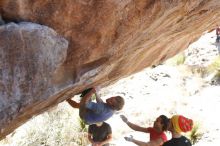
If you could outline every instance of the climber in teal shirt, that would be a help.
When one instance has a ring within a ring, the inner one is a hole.
[[[81,93],[82,98],[80,102],[81,103],[78,103],[71,99],[67,99],[67,101],[71,106],[75,108],[79,108],[79,113],[80,117],[85,123],[90,125],[93,124],[100,122],[106,121],[108,119],[116,112],[114,111],[118,111],[122,109],[124,105],[124,99],[120,96],[116,96],[106,99],[106,102],[103,102],[103,101],[97,94],[95,89],[94,88],[90,88],[85,90]],[[91,101],[91,98],[94,93],[96,96],[96,102]]]

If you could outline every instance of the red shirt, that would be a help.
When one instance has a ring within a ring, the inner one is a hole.
[[[164,132],[158,133],[154,128],[150,127],[148,128],[147,128],[150,134],[150,141],[153,140],[155,140],[159,138],[162,138],[165,143],[167,141],[167,137],[165,133]]]

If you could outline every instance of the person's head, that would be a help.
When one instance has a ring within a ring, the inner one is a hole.
[[[113,96],[115,97],[111,97],[107,99],[106,98],[106,102],[109,106],[113,107],[111,108],[118,111],[122,109],[125,103],[124,99],[120,96]]]
[[[170,120],[168,128],[169,131],[178,133],[191,131],[193,127],[193,120],[191,119],[189,119],[181,115],[174,115]]]
[[[160,115],[154,122],[154,123],[153,127],[159,131],[166,131],[168,127],[169,121],[169,119],[164,115]]]

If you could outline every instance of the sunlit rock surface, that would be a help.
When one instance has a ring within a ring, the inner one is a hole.
[[[0,27],[0,118],[1,138],[13,131],[14,129],[34,115],[42,112],[54,105],[72,96],[85,88],[98,85],[105,86],[131,74],[139,71],[146,67],[160,63],[185,49],[191,43],[201,36],[203,32],[213,29],[220,20],[220,0],[191,0],[187,1],[175,0],[163,1],[165,0],[97,0],[39,0],[35,1],[29,0],[0,0],[0,10],[1,16],[4,21]],[[28,23],[17,23],[25,21],[43,25],[45,26],[40,26],[36,25],[36,30],[32,32],[32,30]],[[68,43],[56,35],[47,31],[50,28],[54,29],[59,35],[64,37],[69,43]],[[27,33],[25,36],[23,30]]]

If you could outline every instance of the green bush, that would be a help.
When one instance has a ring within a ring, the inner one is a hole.
[[[195,124],[192,130],[191,130],[187,136],[190,140],[193,145],[196,143],[202,138],[203,134],[200,130],[201,130],[199,124]]]
[[[79,128],[81,132],[84,132],[88,131],[88,127],[82,119],[78,118],[79,122],[80,128]]]

